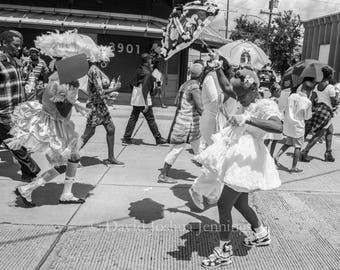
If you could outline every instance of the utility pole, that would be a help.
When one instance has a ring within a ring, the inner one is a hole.
[[[269,12],[267,12],[262,10],[261,9],[260,14],[265,14],[269,15],[269,20],[268,22],[266,43],[267,47],[267,53],[269,56],[270,50],[269,42],[270,36],[270,31],[271,25],[272,15],[281,15],[281,13],[273,13],[273,9],[278,7],[279,0],[270,0],[269,3]]]
[[[229,16],[229,0],[227,0],[227,10],[225,24],[226,28],[225,33],[225,38],[228,39],[228,32]]]

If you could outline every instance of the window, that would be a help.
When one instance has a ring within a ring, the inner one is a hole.
[[[330,44],[322,44],[321,46],[320,44],[319,51],[319,56],[318,60],[323,63],[326,64],[328,64],[330,51]]]

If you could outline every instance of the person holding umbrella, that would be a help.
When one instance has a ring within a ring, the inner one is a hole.
[[[324,65],[321,69],[323,75],[323,79],[316,87],[315,91],[317,95],[317,106],[311,120],[307,122],[306,127],[305,133],[305,137],[312,131],[315,133],[305,148],[301,153],[300,160],[304,162],[309,162],[312,158],[307,155],[312,148],[319,140],[322,136],[326,134],[326,151],[324,155],[326,161],[334,162],[335,158],[333,157],[331,148],[332,138],[333,129],[331,119],[333,115],[333,109],[339,104],[339,100],[336,97],[336,92],[334,86],[330,82],[332,81],[334,72],[330,67]]]

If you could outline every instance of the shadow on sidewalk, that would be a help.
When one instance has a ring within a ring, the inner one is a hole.
[[[145,199],[130,203],[129,211],[129,216],[132,217],[145,224],[149,224],[154,221],[165,218],[164,217],[164,205],[157,202],[149,198],[145,198]]]
[[[307,155],[312,158],[313,161],[314,159],[317,160],[324,162],[325,162],[325,160],[321,158],[313,156],[309,154]],[[289,156],[293,158],[293,153],[287,153],[287,156]],[[303,161],[298,161],[301,162]]]
[[[154,144],[146,143],[142,140],[144,139],[139,139],[133,138],[132,141],[132,145],[142,145],[151,146],[155,146],[156,144],[156,143]]]
[[[186,214],[196,218],[201,222],[192,222],[186,225],[187,232],[183,234],[180,238],[184,241],[184,245],[178,246],[177,249],[178,250],[166,252],[171,256],[177,260],[189,261],[192,260],[193,253],[197,252],[198,256],[203,257],[208,257],[213,251],[214,247],[219,246],[219,225],[216,221],[209,218],[203,215],[201,215],[191,212],[174,208],[170,208],[166,210],[170,211],[169,212]],[[233,227],[232,235],[233,251],[235,256],[247,256],[249,248],[244,247],[241,243],[246,236],[243,232]]]
[[[63,190],[63,184],[49,183],[44,186],[38,188],[33,192],[32,197],[33,202],[36,204],[36,207],[47,205],[58,205],[60,196]],[[90,191],[95,187],[92,185],[81,183],[74,183],[72,190],[75,196],[81,198],[87,198],[91,195]],[[22,201],[20,197],[16,197],[15,203],[15,207],[27,208]]]
[[[81,166],[84,167],[95,166],[93,165],[103,164],[103,161],[101,160],[96,156],[82,156],[80,160]]]
[[[182,169],[171,168],[169,174],[170,177],[177,180],[190,181],[192,182],[198,177]],[[162,170],[162,168],[158,168],[159,172],[163,171]]]

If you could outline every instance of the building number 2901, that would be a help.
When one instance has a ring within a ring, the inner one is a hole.
[[[112,47],[113,52],[120,53],[124,53],[124,52],[128,54],[140,54],[140,45],[138,44],[128,44],[118,43],[110,42],[110,46]]]

